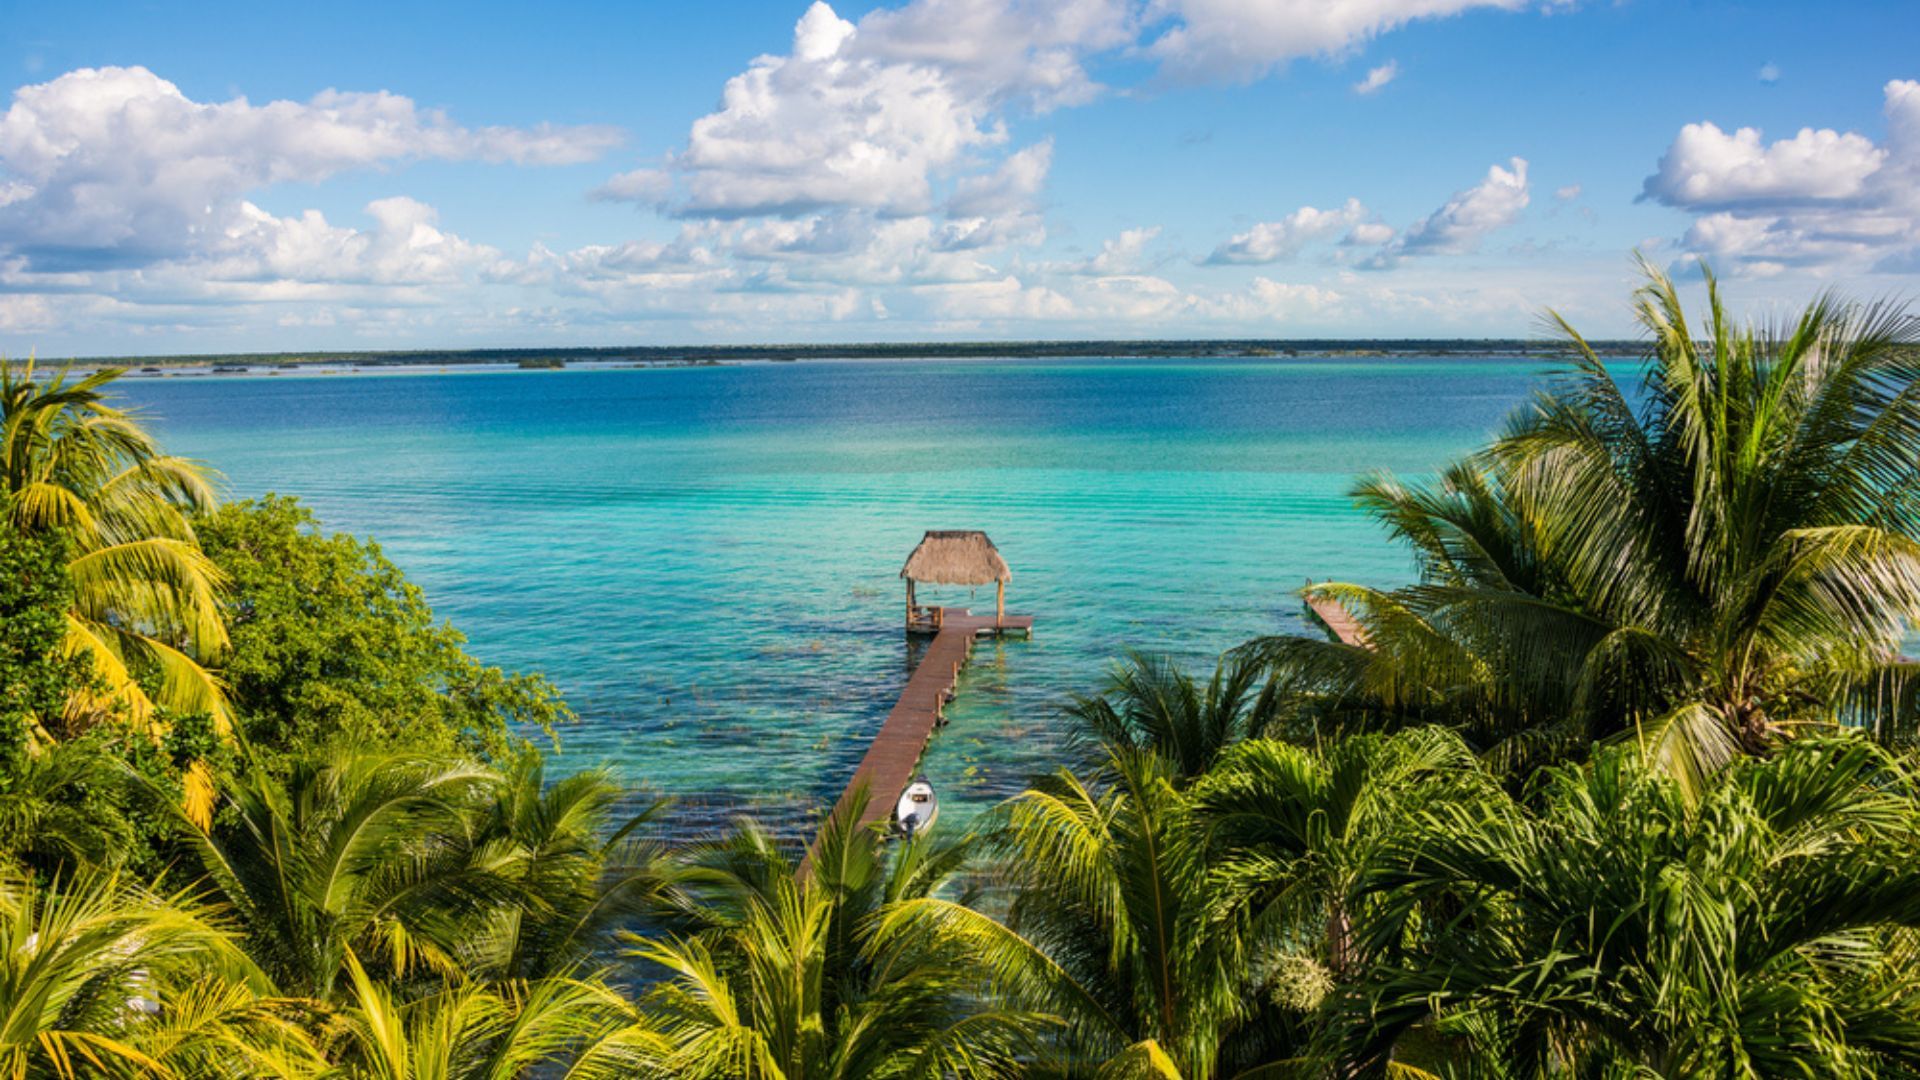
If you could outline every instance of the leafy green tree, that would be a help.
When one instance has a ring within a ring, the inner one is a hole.
[[[823,826],[804,874],[768,836],[749,825],[724,841],[685,851],[668,913],[677,933],[630,938],[635,956],[658,966],[665,976],[641,1002],[646,1021],[657,1040],[629,1048],[635,1076],[801,1080],[813,1077],[1012,1076],[1044,1018],[992,1004],[986,974],[938,933],[880,934],[891,912],[931,896],[963,864],[965,848],[918,837],[902,842],[884,859],[877,834],[857,826],[864,799]]]
[[[1515,418],[1488,451],[1450,469],[1431,487],[1374,477],[1359,488],[1360,500],[1414,551],[1422,583],[1388,593],[1345,584],[1318,588],[1356,613],[1370,640],[1366,647],[1287,637],[1254,643],[1298,706],[1292,722],[1309,731],[1444,721],[1470,732],[1481,747],[1520,769],[1581,752],[1593,740],[1630,734],[1697,789],[1704,775],[1741,752],[1759,752],[1805,722],[1873,722],[1888,739],[1906,739],[1914,727],[1917,668],[1893,661],[1920,603],[1920,431],[1920,324],[1900,307],[1848,307],[1823,297],[1775,333],[1736,322],[1709,278],[1707,322],[1695,331],[1672,280],[1648,266],[1636,312],[1652,343],[1637,401],[1571,327],[1561,324],[1574,356],[1564,378]]]
[[[122,759],[104,749],[99,738],[84,737],[44,747],[34,754],[21,754],[7,770],[0,791],[0,859],[10,860],[27,869],[51,874],[70,873],[83,866],[114,867],[141,854],[141,839],[132,818],[132,799]]]
[[[217,604],[220,575],[198,548],[190,515],[214,504],[209,475],[198,463],[164,454],[132,413],[109,404],[107,388],[122,372],[112,368],[69,382],[65,373],[41,380],[31,362],[0,365],[0,515],[10,533],[39,537],[59,535],[72,545],[66,566],[72,590],[62,645],[68,653],[87,656],[102,688],[70,704],[76,716],[111,708],[137,724],[165,727],[155,707],[225,716],[225,700],[209,667],[225,650],[226,635]]]
[[[311,512],[289,497],[269,496],[260,500],[226,504],[198,520],[201,546],[229,583],[224,608],[233,645],[223,673],[242,729],[254,753],[267,757],[298,756],[346,744],[504,756],[516,745],[514,729],[545,728],[572,717],[549,682],[536,675],[509,675],[480,663],[465,651],[463,637],[449,625],[437,623],[421,592],[371,542],[320,532]]]
[[[1357,1066],[1375,1063],[1420,1024],[1439,1032],[1441,1055],[1473,1075],[1832,1076],[1911,1075],[1920,1065],[1920,869],[1911,857],[1920,804],[1912,769],[1859,736],[1797,740],[1768,758],[1742,761],[1712,777],[1697,800],[1628,746],[1601,753],[1590,766],[1550,769],[1534,802],[1496,797],[1439,803],[1421,810],[1349,893],[1382,898],[1360,939],[1374,966],[1363,988],[1349,996],[1334,1060]]]
[[[1300,1004],[1317,1006],[1325,994],[1358,978],[1356,925],[1367,920],[1366,910],[1354,907],[1358,883],[1387,846],[1398,842],[1406,819],[1422,808],[1484,798],[1491,792],[1491,779],[1461,737],[1443,728],[1419,728],[1389,735],[1357,735],[1315,749],[1267,739],[1252,740],[1234,748],[1191,789],[1193,828],[1206,853],[1215,920],[1232,965],[1272,965],[1291,981],[1276,985]]]
[[[0,764],[0,792],[8,789],[16,764],[31,744],[51,741],[51,732],[62,729],[68,700],[88,689],[90,670],[83,656],[68,655],[63,649],[74,592],[65,570],[69,553],[64,538],[57,534],[35,536],[0,529],[0,623],[6,630],[0,641]]]

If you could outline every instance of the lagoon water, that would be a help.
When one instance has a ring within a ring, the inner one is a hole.
[[[1376,468],[1417,475],[1483,440],[1545,375],[1540,365],[1508,360],[1374,358],[1345,361],[925,361],[801,363],[670,369],[137,379],[122,384],[172,448],[219,468],[232,498],[272,491],[301,496],[330,528],[374,536],[488,663],[549,673],[583,718],[561,734],[566,763],[610,765],[633,787],[680,798],[679,827],[704,829],[740,806],[792,826],[833,800],[905,682],[910,662],[898,566],[926,528],[983,528],[1014,567],[1008,609],[1038,616],[1035,638],[982,643],[925,765],[953,816],[962,819],[1004,797],[1057,757],[1060,703],[1098,688],[1106,668],[1129,649],[1173,654],[1197,666],[1251,636],[1304,627],[1296,590],[1309,576],[1391,585],[1408,577],[1409,561],[1346,498],[1355,475]],[[992,589],[922,591],[927,599],[992,607]]]

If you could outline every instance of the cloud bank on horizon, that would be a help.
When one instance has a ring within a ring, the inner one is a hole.
[[[1397,38],[1442,23],[1495,19],[1546,25],[1593,16],[1564,0],[912,0],[849,19],[820,1],[798,13],[787,50],[744,59],[707,114],[685,118],[682,138],[650,147],[610,124],[491,124],[384,89],[323,91],[303,101],[197,100],[147,66],[82,67],[18,87],[0,121],[0,346],[95,352],[562,342],[1126,336],[1485,336],[1525,332],[1543,303],[1598,313],[1617,297],[1630,246],[1682,268],[1703,260],[1738,278],[1902,285],[1920,270],[1920,82],[1896,77],[1879,86],[1883,135],[1809,125],[1786,137],[1712,118],[1645,131],[1639,186],[1601,204],[1597,164],[1559,146],[1529,146],[1525,129],[1476,166],[1429,166],[1410,144],[1401,169],[1339,171],[1343,130],[1300,139],[1276,116],[1271,137],[1323,163],[1314,180],[1333,200],[1289,204],[1285,174],[1229,206],[1153,198],[1147,164],[1178,149],[1128,146],[1128,113],[1186,109],[1201,123],[1214,103],[1263,92],[1276,101],[1302,66],[1334,72],[1347,109],[1419,109],[1440,75]],[[500,241],[486,216],[450,220],[412,182],[428,166],[482,187],[504,171],[599,176],[553,196],[576,217],[569,243]],[[1657,214],[1670,231],[1620,239],[1599,223],[1605,214]],[[1163,215],[1089,222],[1085,207],[1110,194]],[[311,203],[347,182],[387,192],[331,215]],[[1535,199],[1532,177],[1550,169],[1546,196]],[[1395,58],[1367,55],[1394,36]]]

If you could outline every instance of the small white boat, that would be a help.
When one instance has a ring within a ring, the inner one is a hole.
[[[894,824],[897,831],[909,837],[930,828],[937,817],[938,802],[932,787],[924,775],[910,783],[900,797],[895,809]]]

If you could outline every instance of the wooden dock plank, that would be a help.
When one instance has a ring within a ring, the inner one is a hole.
[[[1304,598],[1312,611],[1341,642],[1350,646],[1370,648],[1371,644],[1365,630],[1347,609],[1335,600],[1308,592]]]
[[[941,628],[914,669],[897,702],[878,731],[834,807],[836,815],[848,805],[856,788],[864,782],[870,799],[859,823],[864,827],[888,822],[901,795],[913,780],[927,744],[943,716],[945,704],[952,699],[961,669],[966,665],[978,636],[1019,631],[1031,635],[1033,616],[976,616],[966,609],[946,608],[941,612]]]

